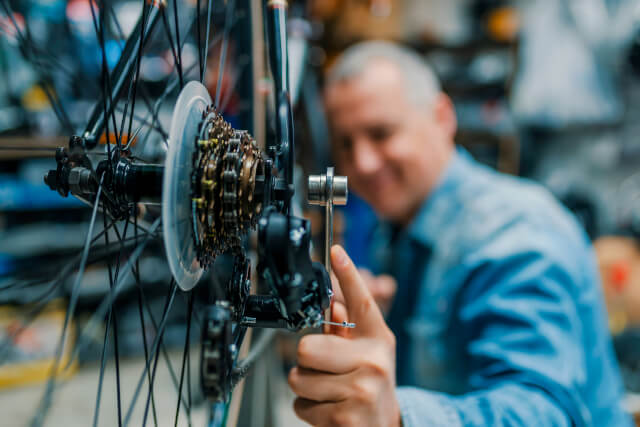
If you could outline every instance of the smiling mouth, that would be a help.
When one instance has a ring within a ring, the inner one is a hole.
[[[368,189],[374,190],[378,192],[385,188],[389,187],[395,178],[393,176],[390,172],[386,171],[387,172],[378,173],[373,177],[368,179],[366,184]]]

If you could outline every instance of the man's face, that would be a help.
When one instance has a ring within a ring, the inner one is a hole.
[[[407,91],[402,75],[394,65],[386,62],[376,61],[357,77],[336,83],[327,88],[325,96],[326,106],[332,134],[332,147],[335,161],[340,173],[348,177],[350,187],[363,198],[383,217],[401,223],[409,222],[435,184],[448,159],[446,147],[451,145],[453,136],[450,123],[443,123],[438,114],[434,114],[434,107],[419,107],[407,99]]]

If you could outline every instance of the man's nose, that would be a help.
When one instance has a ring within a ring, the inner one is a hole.
[[[367,141],[354,141],[353,166],[357,174],[366,175],[373,174],[379,170],[382,164],[381,156],[371,142]]]

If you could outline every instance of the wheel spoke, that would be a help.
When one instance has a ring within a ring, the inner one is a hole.
[[[193,406],[191,388],[191,357],[188,356],[186,360],[187,360],[187,418],[190,427],[191,425],[191,411]],[[193,306],[190,313],[193,314]],[[192,317],[190,314],[189,318],[190,322]]]
[[[145,120],[149,121],[149,116],[153,116],[152,125],[159,123],[158,114],[159,110],[167,96],[175,90],[180,83],[180,79],[177,75],[173,80],[168,82],[162,94],[157,99],[152,108],[149,108],[149,112]],[[151,128],[145,135],[144,139],[142,141],[142,145],[144,146],[151,134]],[[194,70],[198,63],[193,63],[184,73],[187,74]],[[194,18],[190,24],[189,31],[196,20]],[[141,131],[144,126],[140,126],[136,133],[137,134]],[[163,139],[165,145],[166,147],[168,137]],[[185,44],[186,40],[181,43]]]
[[[149,386],[150,390],[153,390],[154,385],[157,366],[158,361],[160,353],[161,352],[157,351],[156,352],[154,359],[152,373],[151,371]],[[145,427],[147,420],[150,401],[151,393],[149,392],[147,396],[143,418],[142,426]],[[148,361],[145,367],[148,375],[149,368],[148,370]],[[158,342],[162,345],[162,341],[163,335]],[[142,378],[144,378],[144,372]]]
[[[43,53],[37,51],[36,47],[31,41],[22,31],[16,21],[12,10],[8,0],[3,0],[1,4],[5,12],[10,19],[15,31],[19,43],[22,48],[24,57],[37,69],[37,73],[42,81],[41,87],[47,98],[51,106],[54,113],[63,127],[70,132],[74,131],[73,126],[66,111],[55,95],[51,91],[49,85],[53,80],[45,67],[43,67],[39,58],[43,57]]]
[[[139,114],[135,114],[133,117],[136,121],[149,128],[155,131],[164,138],[168,138],[168,134],[161,126],[158,120],[157,125],[153,124],[157,122],[151,122],[145,117],[140,116]],[[126,114],[127,112],[123,107],[119,106],[115,109]],[[130,137],[127,144],[129,145],[134,138]]]
[[[119,427],[122,426],[121,390],[119,355],[118,336],[117,315],[116,303],[115,299],[109,310],[108,317],[108,322],[105,334],[106,336],[108,333],[110,320],[112,320],[112,329],[114,344],[115,363],[116,373],[117,407],[118,415],[118,423]],[[125,246],[124,243],[127,234],[129,223],[129,218],[126,219],[122,237],[116,230],[116,234],[120,242],[120,249],[116,260],[115,275],[112,274],[112,269],[111,262],[108,258],[107,262],[110,290],[113,290],[114,282],[117,282],[120,268],[120,264],[123,250]],[[105,245],[109,248],[109,241],[108,232],[105,235]],[[106,225],[106,215],[104,215],[104,220]],[[103,357],[105,350],[103,347]]]
[[[98,387],[95,406],[93,426],[97,427],[101,400],[102,388],[104,376],[105,367],[106,363],[106,353],[108,345],[108,340],[111,322],[112,312],[110,309],[107,319],[107,323],[105,328],[102,351],[101,356],[101,361],[98,384]],[[111,273],[109,268],[110,284],[112,283]],[[105,239],[108,240],[107,233],[105,233]],[[121,418],[119,415],[119,422]],[[104,215],[104,216],[106,220],[106,215]],[[119,389],[119,383],[118,386]]]
[[[12,332],[0,345],[0,365],[4,362],[7,351],[12,344],[13,340],[29,327],[47,305],[50,302],[58,295],[55,292],[63,282],[66,279],[72,274],[74,270],[83,259],[84,250],[76,256],[46,285],[44,290],[32,300],[37,301],[37,305],[27,312],[20,328]],[[93,250],[93,254],[86,258],[85,267],[94,263],[102,260],[111,256],[110,245],[103,248]],[[90,248],[93,248],[94,243],[102,237],[114,226],[115,222],[113,220],[110,224],[93,238],[90,243]],[[27,287],[42,282],[38,281],[32,281],[21,284],[12,284],[4,286],[0,291],[4,291],[17,287]],[[129,247],[134,240],[134,238],[121,239],[121,242]],[[142,230],[151,237],[150,232],[136,223],[135,230]],[[103,254],[94,255],[97,251],[104,252]],[[114,229],[118,235],[117,229]]]
[[[184,87],[184,83],[180,61],[176,49],[166,13],[166,8],[162,9],[163,26],[165,30],[166,35],[170,45],[170,49],[174,60],[174,65],[178,71],[178,76],[181,88]]]
[[[199,71],[200,81],[203,81],[204,70],[203,65],[203,60],[202,56],[203,54],[202,47],[201,24],[201,0],[197,0],[196,7],[196,14],[197,36],[198,57]]]
[[[104,120],[106,131],[106,144],[109,151],[109,161],[111,161],[110,149],[111,144],[109,134],[109,117],[110,115],[113,123],[113,129],[118,147],[121,147],[121,140],[118,131],[115,115],[113,94],[110,75],[108,71],[108,65],[106,56],[105,39],[104,28],[105,30],[105,15],[106,11],[104,5],[100,13],[99,22],[92,4],[90,2],[90,8],[97,39],[100,45],[102,62],[101,73],[103,96]]]
[[[153,114],[154,118],[152,123],[155,124],[158,112],[162,104],[167,97],[171,93],[176,89],[179,84],[179,78],[177,77],[172,80],[173,81],[168,82],[162,94],[158,98],[155,103],[153,108],[147,116],[147,120],[149,119],[149,115]],[[218,35],[212,40],[211,47],[207,50],[212,50],[222,39],[222,35]],[[151,130],[149,130],[142,141],[143,147],[147,141],[151,134]],[[195,69],[198,64],[192,64],[186,71],[187,74]],[[167,140],[162,141],[167,145]],[[138,129],[141,130],[142,126]]]
[[[120,134],[123,135],[125,122],[127,117],[127,112],[132,95],[133,83],[139,86],[140,94],[148,109],[152,111],[151,102],[143,84],[138,83],[139,73],[137,70],[135,78],[131,80],[128,91],[127,101],[124,108],[116,106],[115,108],[124,113],[123,114],[120,130]],[[124,40],[126,37],[117,18],[111,2],[107,2],[110,14],[113,18],[112,20],[116,28],[119,37]],[[157,115],[154,115],[154,124],[149,124],[147,120],[143,122],[148,126],[154,126],[155,129],[159,131],[162,136],[166,138],[168,134],[162,127],[162,125],[158,119],[157,121]],[[131,131],[130,126],[127,135],[129,135],[129,141],[125,149],[128,149],[131,142],[134,138],[130,136]],[[146,29],[144,27],[141,31],[141,35],[145,33]],[[138,115],[134,115],[140,122],[141,120]],[[144,13],[145,3],[143,0],[143,15]],[[130,122],[132,117],[130,114],[129,118]]]
[[[168,313],[175,297],[177,286],[172,279],[171,286],[171,290],[168,294],[167,304],[166,304],[164,313],[159,326],[158,332],[155,338],[143,372],[138,382],[130,405],[124,420],[125,427],[129,422],[141,390],[141,386],[149,369],[150,359],[155,357],[161,342],[168,317]],[[153,388],[153,373],[152,371],[151,384],[151,388]]]
[[[235,0],[230,0],[227,4],[222,45],[219,65],[218,70],[218,79],[216,87],[216,94],[215,105],[218,110],[220,105],[222,82],[226,65],[226,59],[230,32],[234,18],[235,6]]]
[[[142,0],[143,7],[142,10],[142,24],[140,34],[140,42],[136,57],[136,67],[135,76],[130,83],[128,97],[125,107],[125,112],[123,118],[123,125],[126,118],[126,112],[131,102],[131,109],[129,117],[129,122],[127,134],[131,136],[131,131],[133,123],[133,117],[135,109],[137,89],[139,82],[140,73],[147,23],[148,25],[148,18],[151,11],[150,8],[147,14],[145,14],[146,6],[147,1]],[[164,11],[164,7],[162,7],[162,11]]]
[[[14,14],[9,1],[7,0],[2,0],[2,7],[9,18],[16,33],[16,36],[24,51],[23,54],[28,54],[29,56],[24,58],[33,63],[37,62],[36,66],[41,67],[48,64],[43,64],[39,61],[50,61],[49,65],[53,65],[72,75],[72,70],[65,67],[65,65],[47,51],[39,48],[31,41],[30,33],[25,35],[16,22]],[[28,26],[24,28],[28,33]]]
[[[145,248],[161,249],[161,217],[147,223],[136,213],[137,205],[128,205],[134,212],[125,219],[111,208],[120,202],[118,182],[114,184],[114,168],[121,154],[130,160],[151,157],[145,147],[147,140],[168,142],[165,118],[170,102],[189,79],[199,79],[203,84],[207,76],[207,61],[212,60],[211,69],[218,67],[218,74],[207,83],[219,112],[236,106],[238,83],[247,76],[246,68],[252,62],[243,49],[235,49],[236,23],[243,20],[242,9],[245,3],[227,0],[215,4],[213,0],[172,3],[142,0],[142,12],[136,8],[138,16],[135,29],[125,36],[112,2],[105,0],[90,0],[89,5],[95,38],[89,41],[100,49],[100,69],[95,68],[96,99],[85,128],[75,130],[65,108],[71,106],[66,97],[61,98],[51,82],[61,80],[56,69],[65,72],[65,65],[48,52],[40,52],[28,27],[21,31],[19,15],[10,14],[12,0],[0,0],[0,7],[11,18],[24,57],[31,63],[54,114],[71,135],[79,135],[84,141],[90,163],[85,165],[96,177],[96,170],[101,171],[94,202],[83,200],[92,207],[87,236],[82,239],[82,251],[65,250],[55,259],[45,260],[43,266],[50,273],[45,280],[39,274],[25,273],[0,282],[0,292],[20,292],[25,289],[35,301],[23,311],[21,325],[0,341],[0,366],[6,358],[13,340],[22,334],[60,294],[68,297],[68,304],[50,373],[31,425],[38,427],[45,423],[66,379],[62,376],[96,340],[103,339],[97,380],[92,425],[97,427],[113,409],[117,410],[118,426],[145,425],[150,417],[156,427],[163,422],[157,419],[164,406],[155,390],[166,373],[162,365],[166,364],[178,398],[168,410],[175,411],[174,425],[192,423],[191,333],[196,335],[200,327],[201,310],[206,301],[198,302],[193,291],[182,293],[173,277],[167,289],[154,287],[153,294],[163,292],[157,302],[139,268]],[[136,291],[141,334],[145,363],[134,389],[127,393],[124,367],[120,363],[121,350],[125,351],[127,336],[118,334],[124,330],[123,293],[129,298]],[[91,265],[97,263],[108,278],[109,288],[104,283],[104,294],[86,323],[79,325],[74,346],[70,346],[71,333],[82,307]],[[186,321],[182,357],[170,358],[170,335],[165,338],[178,291],[186,298]],[[145,50],[173,56],[174,68],[158,82],[145,79],[146,61]],[[236,367],[236,356],[232,362],[232,382],[236,382],[244,376],[256,357],[253,352]],[[0,150],[52,152],[54,148],[33,145],[29,147],[0,146]],[[247,328],[234,324],[232,341],[238,346],[242,343]],[[114,37],[120,49],[116,67],[111,67],[108,60]],[[274,333],[270,331],[259,336],[257,354],[265,348]],[[104,397],[114,379],[117,402]],[[166,41],[155,27],[160,18],[164,23]],[[109,374],[112,350],[116,375]],[[197,41],[198,60],[190,51]],[[102,226],[95,223],[100,209]],[[95,147],[106,137],[105,147]],[[216,48],[215,61],[208,53]],[[148,216],[157,215],[156,210],[150,208]],[[129,153],[133,142],[140,143]],[[197,13],[192,17],[194,4]]]
[[[211,22],[212,4],[213,0],[208,0],[207,13],[207,22],[205,40],[204,60],[202,64],[201,81],[204,85],[205,77],[205,73],[207,65],[208,56],[209,50],[209,42]]]
[[[178,51],[177,58],[177,66],[180,79],[180,84],[182,89],[184,87],[184,83],[182,65],[182,50],[180,38],[179,21],[177,3],[178,0],[173,0],[174,10],[174,18],[176,37],[176,43]]]
[[[86,347],[91,341],[90,337],[94,335],[95,330],[115,300],[122,290],[124,282],[128,277],[128,272],[132,271],[134,266],[142,252],[153,236],[156,230],[161,223],[159,218],[152,225],[144,241],[140,243],[129,257],[126,265],[122,269],[125,273],[119,278],[118,282],[98,307],[87,324],[80,333],[77,345],[66,367],[68,367]],[[141,383],[143,382],[149,368],[150,360],[155,357],[156,353],[161,346],[158,338],[163,334],[167,319],[167,312],[165,312],[158,328],[158,333],[149,353],[148,362],[136,388],[136,392],[133,400],[124,418],[123,425],[127,425],[130,419],[135,403],[140,392]],[[177,288],[172,280],[173,288],[170,294],[174,296]],[[169,310],[174,297],[170,297]]]
[[[189,351],[190,333],[194,299],[193,292],[189,292],[188,297],[187,320],[185,342],[183,353],[182,364],[180,376],[180,382],[178,392],[180,398],[177,405],[176,412],[175,421],[174,425],[177,427],[179,418],[181,403],[182,391],[183,387],[186,364],[189,357]],[[191,403],[189,403],[188,410],[189,421],[189,425],[191,424],[190,415]]]
[[[132,272],[136,282],[138,290],[138,306],[142,335],[145,361],[149,360],[147,338],[144,314],[142,303],[144,297],[141,283],[139,275],[139,262],[136,260],[135,267],[135,271]],[[147,370],[149,393],[151,396],[152,410],[154,426],[158,427],[157,414],[153,389],[151,385],[151,379],[150,372]],[[137,226],[134,230],[134,234],[137,242],[138,235]],[[137,225],[137,214],[134,217],[134,224]]]
[[[70,365],[76,360],[78,356],[87,346],[92,341],[91,337],[94,336],[95,330],[98,326],[121,291],[124,283],[128,276],[127,272],[131,270],[146,246],[152,238],[153,234],[160,224],[160,219],[157,219],[150,228],[150,232],[142,243],[138,245],[130,256],[124,269],[125,273],[118,281],[116,285],[111,289],[108,296],[103,300],[79,335],[78,339],[78,343],[67,363],[63,370],[69,369]],[[40,408],[32,422],[32,426],[41,426],[43,422],[51,402],[53,386],[48,384]],[[52,383],[54,379],[53,374],[49,379],[49,383]],[[52,372],[56,372],[57,368]],[[126,418],[124,423],[126,426]]]
[[[73,354],[68,363],[69,366],[87,346],[91,342],[91,338],[98,327],[101,321],[107,313],[109,308],[122,291],[123,286],[128,277],[132,267],[136,262],[148,244],[155,236],[155,231],[162,224],[159,217],[149,229],[149,232],[143,241],[137,245],[135,249],[128,258],[127,263],[123,269],[124,273],[119,279],[113,289],[97,308],[92,316],[79,335],[78,342]]]
[[[103,107],[103,120],[105,124],[106,145],[108,154],[108,161],[111,170],[112,157],[111,154],[111,140],[109,132],[109,110],[107,107],[107,94],[108,90],[107,85],[106,57],[104,48],[102,28],[99,29],[99,25],[95,15],[95,11],[92,3],[90,3],[90,8],[92,16],[92,20],[96,34],[96,36],[99,41],[102,55],[101,60],[102,60],[101,69],[101,87]],[[117,138],[117,130],[114,113],[112,114],[114,127],[116,134],[116,140]],[[105,13],[101,13],[101,21],[102,17]]]
[[[81,250],[78,254],[71,259],[59,272],[53,280],[49,281],[49,286],[54,286],[59,284],[70,275],[81,260],[84,250]],[[18,288],[24,288],[44,283],[42,280],[30,280],[32,281],[18,282],[14,282],[0,287],[0,292]],[[115,225],[115,220],[105,229],[100,232],[91,240],[90,245],[93,248],[94,243],[98,241],[107,231]],[[89,258],[87,261],[87,266],[97,261],[101,260],[101,258],[95,259]],[[40,300],[37,298],[33,300]]]
[[[175,297],[177,289],[177,285],[172,278],[170,285],[170,291],[167,295],[164,309],[163,322],[161,322],[161,330],[158,330],[156,339],[157,343],[153,367],[151,374],[150,389],[153,389],[160,352],[157,347],[162,346],[162,342],[164,337],[164,328],[165,324],[163,323],[166,319]],[[151,393],[148,393],[143,418],[143,427],[146,426],[146,422],[149,408]],[[148,360],[144,369],[148,371],[149,364]],[[133,408],[135,405],[135,397],[130,407]],[[141,380],[144,379],[145,374],[144,371]]]
[[[139,270],[133,271],[133,275],[138,278],[137,283],[141,298],[144,306],[146,310],[147,314],[156,333],[159,329],[157,321],[151,309],[150,305],[148,301],[145,297],[141,282],[139,280]],[[169,354],[163,342],[160,346],[160,350],[168,368],[171,379],[176,390],[177,391],[179,387],[179,383],[174,369],[170,361]],[[183,405],[188,409],[189,407],[183,396],[179,395]]]
[[[55,359],[52,368],[40,406],[34,419],[32,425],[39,426],[43,423],[51,403],[52,395],[54,391],[58,368],[61,360],[68,328],[70,321],[74,314],[78,299],[81,282],[84,275],[94,227],[101,195],[104,176],[102,174],[97,191],[86,241],[82,255],[79,269],[72,289],[68,308],[64,320],[61,336],[58,342]]]

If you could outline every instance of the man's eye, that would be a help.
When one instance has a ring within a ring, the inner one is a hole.
[[[339,145],[342,150],[347,150],[351,149],[352,145],[352,142],[350,138],[346,137],[341,137],[343,138],[339,138]]]
[[[372,140],[376,142],[383,142],[389,138],[392,134],[392,129],[388,127],[374,127],[369,130],[369,135],[371,139]]]

